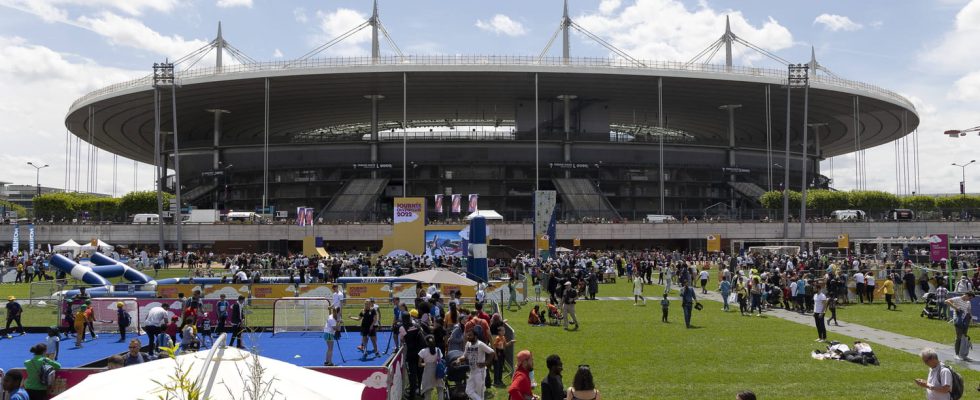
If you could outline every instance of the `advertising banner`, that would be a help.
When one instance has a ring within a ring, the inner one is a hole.
[[[390,295],[390,290],[387,284],[375,283],[365,283],[363,284],[346,284],[345,287],[347,298],[352,299],[363,299],[370,298],[379,299],[387,299]],[[382,303],[387,301],[383,300]]]
[[[394,223],[397,224],[413,222],[419,220],[422,212],[423,206],[422,202],[416,201],[419,199],[395,199],[394,218]],[[416,200],[407,202],[403,200]]]
[[[29,237],[29,254],[34,254],[36,249],[35,242],[35,225],[31,223],[28,227]]]
[[[445,230],[426,230],[424,238],[425,254],[431,257],[446,256],[453,256],[460,257],[464,256],[463,245],[463,240],[460,235],[459,231]]]
[[[929,236],[928,240],[930,247],[930,260],[933,262],[938,262],[949,258],[949,243],[947,234],[935,234]]]
[[[434,209],[435,213],[440,213],[440,215],[443,211],[443,197],[445,197],[441,194],[436,194],[438,195],[434,195]]]
[[[478,211],[478,201],[479,195],[477,194],[470,194],[469,197],[468,212],[471,213]]]
[[[707,252],[721,252],[721,238],[720,234],[712,234],[707,236]]]
[[[840,234],[837,238],[837,248],[840,249],[845,249],[849,248],[849,235],[847,234]]]
[[[452,204],[452,208],[451,212],[454,213],[460,213],[461,211],[461,194],[453,194],[452,196],[451,194]]]
[[[12,249],[13,254],[17,254],[19,250],[19,241],[20,237],[19,232],[19,224],[14,223],[13,226]]]

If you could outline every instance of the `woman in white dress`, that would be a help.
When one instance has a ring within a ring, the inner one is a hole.
[[[435,340],[432,335],[427,335],[426,338],[427,347],[419,351],[420,362],[423,367],[421,389],[423,399],[431,399],[430,391],[434,390],[437,394],[436,396],[438,400],[443,400],[444,396],[443,390],[444,386],[443,379],[436,377],[436,368],[438,361],[443,358],[443,354],[440,348],[436,346]]]

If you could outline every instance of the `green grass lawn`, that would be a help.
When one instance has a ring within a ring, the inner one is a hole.
[[[847,362],[814,360],[809,356],[812,350],[824,348],[822,344],[813,342],[814,328],[772,317],[741,317],[736,313],[724,313],[717,302],[707,302],[703,311],[695,312],[693,323],[699,329],[685,330],[679,302],[671,302],[670,324],[660,323],[660,304],[643,307],[633,306],[631,301],[580,301],[576,309],[583,328],[568,333],[559,327],[530,327],[525,324],[527,308],[505,315],[517,331],[518,339],[515,350],[530,349],[535,354],[536,380],[540,382],[546,374],[545,358],[552,353],[561,355],[565,367],[564,383],[570,385],[578,364],[589,364],[605,399],[713,399],[732,398],[740,390],[751,389],[762,399],[821,399],[844,398],[879,399],[923,399],[923,391],[913,384],[913,379],[925,377],[927,370],[917,356],[878,345],[873,345],[882,365],[865,367]],[[600,287],[600,295],[612,296],[621,291],[629,295],[631,289],[625,280]],[[960,368],[970,390],[980,379],[980,373]],[[830,339],[851,342],[855,339],[830,333]],[[647,294],[662,293],[662,288],[647,287]],[[505,390],[497,390],[496,398],[506,398]]]
[[[887,311],[884,301],[873,304],[853,304],[838,309],[838,317],[841,321],[853,323],[923,339],[939,343],[952,344],[955,337],[953,326],[943,320],[920,317],[924,304],[899,303],[897,311]]]

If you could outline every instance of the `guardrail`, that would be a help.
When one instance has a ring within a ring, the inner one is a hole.
[[[584,57],[565,59],[556,57],[474,55],[468,56],[434,55],[424,56],[381,57],[377,59],[370,57],[319,58],[314,59],[264,62],[192,69],[176,73],[178,81],[218,75],[229,76],[239,74],[273,71],[295,71],[350,67],[415,65],[450,66],[514,66],[573,67],[644,70],[682,72],[697,72],[786,79],[788,74],[787,70],[781,69],[705,64],[689,64],[673,61],[639,60],[635,62],[622,59]],[[871,84],[835,77],[818,75],[810,77],[811,82],[867,92],[890,99],[914,111],[915,107],[909,100],[893,91]],[[139,87],[151,88],[152,75],[107,86],[84,95],[72,103],[71,108],[97,97]]]

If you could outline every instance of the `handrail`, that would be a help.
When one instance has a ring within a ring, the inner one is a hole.
[[[787,71],[782,69],[704,64],[688,64],[676,61],[655,61],[639,60],[642,65],[624,59],[585,57],[565,59],[558,57],[471,55],[472,56],[429,55],[425,56],[388,56],[375,59],[369,56],[353,57],[321,58],[304,60],[290,60],[228,65],[220,68],[208,67],[176,72],[178,81],[213,76],[229,77],[240,74],[270,71],[299,71],[311,69],[382,66],[415,65],[446,66],[533,66],[556,67],[577,67],[711,73],[783,79],[787,78]],[[871,84],[830,76],[810,76],[811,82],[867,92],[887,98],[914,111],[916,107],[909,100],[895,92]],[[72,109],[95,98],[135,88],[152,88],[152,75],[110,85],[85,94],[71,104]]]

